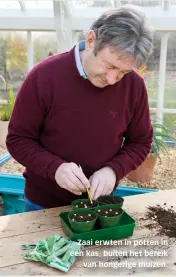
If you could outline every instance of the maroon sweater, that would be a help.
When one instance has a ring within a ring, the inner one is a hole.
[[[55,181],[55,173],[58,167],[64,162],[74,162],[81,165],[84,172],[88,178],[96,171],[105,166],[110,166],[116,172],[117,182],[129,172],[139,166],[146,157],[150,150],[153,132],[150,121],[147,92],[142,78],[134,71],[125,75],[121,81],[114,85],[103,88],[96,87],[88,80],[81,77],[76,66],[73,47],[70,52],[60,54],[49,57],[35,66],[30,72],[19,90],[12,116],[10,120],[7,141],[6,140],[8,150],[14,159],[27,168],[23,174],[26,179],[25,194],[27,198],[37,204],[47,208],[70,204],[70,202],[78,197],[64,189],[60,188]],[[122,147],[123,137],[125,137],[125,141]]]

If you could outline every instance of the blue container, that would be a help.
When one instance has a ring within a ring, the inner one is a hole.
[[[7,194],[2,194],[2,196],[4,204],[4,214],[7,215],[20,213],[24,212],[24,197],[22,196]]]
[[[0,174],[0,193],[2,196],[4,204],[4,214],[7,215],[20,213],[24,212],[24,192],[25,180],[23,176],[22,175],[6,174]]]
[[[8,161],[11,157],[11,155],[7,152],[5,153],[4,154],[0,156],[0,166],[1,166]]]
[[[25,180],[24,177],[22,175],[8,174],[0,174],[0,193],[4,194],[17,195],[22,195],[23,197],[24,193]]]
[[[20,213],[24,212],[24,192],[25,180],[23,176],[22,175],[8,174],[0,174],[0,192],[3,198],[4,204],[5,215]],[[152,189],[146,189],[134,187],[124,187],[120,186],[115,190],[114,195],[122,197],[130,196],[140,194],[148,193],[152,192],[156,192],[158,190]]]
[[[120,186],[114,191],[114,195],[117,196],[123,197],[135,195],[147,193],[156,192],[159,190],[153,189],[149,189],[134,187]]]

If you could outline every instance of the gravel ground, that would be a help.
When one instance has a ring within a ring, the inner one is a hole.
[[[176,188],[176,147],[169,147],[168,150],[168,155],[165,155],[161,154],[161,161],[158,160],[155,166],[154,172],[153,176],[155,177],[149,182],[144,183],[140,184],[137,184],[128,180],[127,178],[123,178],[120,183],[120,185],[125,186],[135,186],[143,188],[154,188],[161,190],[165,190],[169,189]]]
[[[165,155],[161,154],[162,161],[157,161],[154,172],[154,177],[152,181],[140,184],[135,183],[130,181],[126,178],[123,178],[120,183],[120,185],[125,186],[132,186],[144,188],[154,188],[162,190],[176,188],[176,147],[169,147],[168,150],[169,154]],[[11,159],[6,163],[2,166],[0,168],[0,173],[22,174],[23,170],[24,172],[24,167],[18,163],[13,159]],[[0,156],[8,150],[6,148],[0,147]]]
[[[7,149],[4,147],[0,146],[0,156],[4,154],[6,151],[7,153]]]

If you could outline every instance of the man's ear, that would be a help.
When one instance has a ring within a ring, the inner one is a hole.
[[[85,43],[85,49],[88,51],[92,50],[93,51],[95,47],[95,43],[96,37],[95,32],[93,30],[89,30],[86,36]]]

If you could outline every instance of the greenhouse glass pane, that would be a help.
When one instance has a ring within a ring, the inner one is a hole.
[[[24,2],[26,7],[26,9],[52,9],[53,7],[53,1],[49,0],[51,1],[41,1],[35,0],[37,1],[31,1],[33,0],[29,1],[25,0]]]
[[[146,64],[146,73],[144,77],[144,78],[147,88],[149,99],[150,107],[152,108],[156,108],[157,104],[157,100],[158,84],[159,69],[160,57],[160,53],[161,37],[162,33],[160,32],[156,32],[154,38],[154,43],[153,52]]]
[[[166,73],[165,87],[164,96],[164,108],[176,109],[176,32],[171,32],[170,35],[168,42],[167,54]]]
[[[176,0],[170,0],[170,3],[172,6],[176,6]]]
[[[7,1],[0,1],[0,9],[20,9],[20,5],[18,1],[11,1],[5,0]]]
[[[114,1],[110,0],[74,0],[73,3],[74,6],[77,7],[113,7],[114,3]]]
[[[163,124],[167,127],[170,134],[175,138],[176,136],[176,114],[166,113],[163,116]]]
[[[56,32],[33,32],[33,37],[34,55],[34,63],[38,63],[39,62],[47,57],[57,53],[58,52],[57,47],[57,39]]]
[[[93,6],[94,2],[94,0],[73,0],[72,2],[73,6],[78,7],[84,7]]]
[[[131,4],[141,6],[147,7],[162,6],[162,0],[128,0],[130,1],[126,0],[121,0],[121,5],[127,4]]]
[[[2,75],[6,82],[7,86],[12,85],[13,89],[15,93],[16,94],[20,87],[26,76],[28,67],[27,66],[27,39],[26,32],[19,31],[0,31],[0,75]],[[2,82],[0,85],[0,98],[4,99],[8,99],[6,97],[6,92],[4,88],[5,87],[1,87]]]

